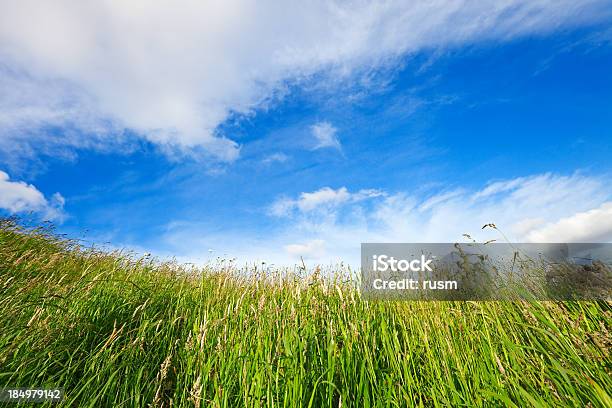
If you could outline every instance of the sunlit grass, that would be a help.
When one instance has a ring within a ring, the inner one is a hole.
[[[611,406],[611,304],[603,302],[369,302],[361,299],[353,284],[342,279],[285,275],[240,277],[228,269],[208,268],[195,275],[176,265],[161,265],[149,260],[81,248],[41,231],[26,231],[7,221],[0,227],[0,386],[25,387],[63,387],[67,393],[64,406],[201,406],[313,406],[520,406]]]

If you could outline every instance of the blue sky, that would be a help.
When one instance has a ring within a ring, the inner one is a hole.
[[[612,148],[612,28],[609,2],[508,1],[455,7],[455,3],[359,5],[344,10],[342,4],[320,3],[290,8],[285,16],[241,5],[168,12],[163,5],[135,10],[114,2],[87,9],[68,1],[34,13],[26,6],[3,4],[0,35],[0,172],[0,212],[54,220],[60,232],[94,241],[199,263],[216,255],[289,264],[303,257],[310,263],[355,262],[361,241],[407,242],[460,240],[465,232],[483,240],[492,236],[480,226],[493,221],[512,239],[523,241],[612,241],[612,184],[610,179]],[[218,26],[202,29],[200,21],[217,16]],[[150,20],[157,21],[168,33],[161,35]],[[286,36],[277,36],[273,30],[286,30]]]

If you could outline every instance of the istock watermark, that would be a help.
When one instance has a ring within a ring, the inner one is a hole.
[[[426,259],[425,255],[421,255],[421,259],[414,259],[410,260],[404,259],[396,260],[393,256],[381,255],[373,255],[373,271],[379,271],[384,272],[388,270],[405,272],[410,271],[416,272],[420,271],[424,272],[425,271],[433,272],[430,265],[433,261],[433,259]]]
[[[469,243],[364,243],[361,247],[361,289],[364,297],[370,299],[425,300],[501,300],[524,299],[547,300],[610,300],[612,293],[612,244],[577,244]]]

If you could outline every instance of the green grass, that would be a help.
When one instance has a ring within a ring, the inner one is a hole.
[[[28,231],[6,220],[0,228],[0,386],[23,387],[63,387],[67,394],[62,406],[120,407],[145,406],[275,406],[394,407],[417,406],[611,406],[611,303],[602,302],[370,302],[362,300],[352,284],[333,278],[282,276],[239,277],[237,273],[220,268],[204,269],[198,274],[189,273],[183,268],[107,252],[84,249],[40,230]]]

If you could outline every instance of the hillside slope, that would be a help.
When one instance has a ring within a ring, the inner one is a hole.
[[[41,230],[26,230],[4,220],[0,229],[0,387],[63,387],[67,394],[62,406],[121,407],[172,406],[343,406],[529,406],[533,405],[612,406],[611,388],[612,309],[610,303],[578,302],[567,303],[453,302],[367,302],[346,282],[315,277],[245,278],[224,269],[206,269],[195,275],[180,267],[108,252],[84,249]]]

